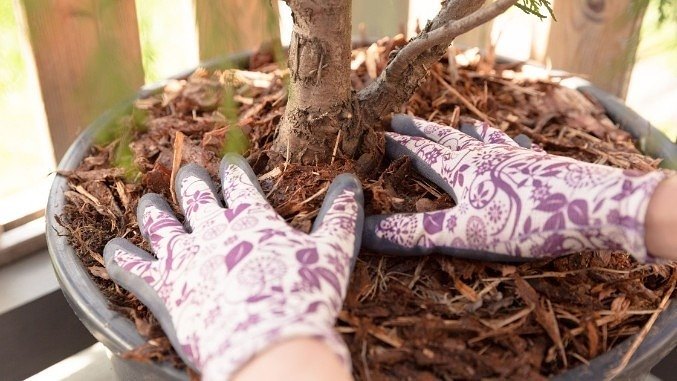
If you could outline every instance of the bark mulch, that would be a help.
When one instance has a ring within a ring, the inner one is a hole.
[[[402,379],[542,379],[587,362],[641,330],[671,297],[677,278],[674,265],[642,265],[620,251],[589,251],[549,260],[517,265],[456,259],[438,255],[410,258],[388,256],[361,251],[336,328],[342,333],[352,352],[354,375],[359,380]],[[289,72],[279,69],[267,53],[253,55],[249,70],[197,71],[188,79],[170,82],[160,94],[137,101],[133,110],[118,121],[92,148],[77,170],[62,175],[68,176],[67,206],[58,221],[68,230],[69,241],[114,309],[131,318],[148,342],[126,356],[147,361],[168,361],[185,368],[151,313],[135,297],[108,279],[101,253],[108,239],[121,236],[148,250],[139,233],[135,213],[138,197],[147,192],[157,192],[172,200],[170,181],[179,164],[193,162],[206,166],[215,179],[221,152],[242,149],[248,140],[248,157],[273,207],[294,226],[308,232],[330,182],[338,173],[354,171],[350,161],[338,156],[329,166],[302,166],[284,162],[270,147],[286,103],[284,82]],[[473,50],[462,52],[450,48],[449,56],[430,68],[431,75],[401,111],[454,126],[465,117],[488,120],[512,136],[523,132],[551,153],[616,167],[649,170],[657,167],[660,161],[641,155],[630,135],[614,126],[598,104],[575,91],[557,85],[560,78],[536,77],[522,71],[519,64],[499,64]],[[378,171],[363,177],[367,214],[424,211],[453,206],[452,200],[440,189],[416,173],[407,159],[385,160]],[[352,82],[355,90],[366,86],[383,68],[390,51],[405,42],[395,37],[352,52]]]

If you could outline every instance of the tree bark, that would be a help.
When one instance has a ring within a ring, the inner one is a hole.
[[[494,18],[515,4],[517,0],[498,0],[490,5],[482,7],[486,0],[447,0],[438,14],[432,21],[427,24],[423,31],[395,54],[391,58],[386,68],[377,79],[357,94],[365,125],[377,126],[380,119],[397,109],[400,105],[408,100],[428,74],[428,67],[438,60],[443,56],[454,38]]]
[[[334,155],[349,159],[357,159],[357,170],[363,172],[369,171],[377,165],[383,153],[384,137],[375,132],[383,118],[407,101],[428,73],[428,67],[444,55],[449,45],[455,37],[495,17],[518,0],[498,0],[487,7],[482,7],[486,0],[447,0],[439,13],[420,34],[392,56],[387,67],[375,81],[357,94],[352,91],[350,79],[351,33],[351,0],[286,0],[291,9],[294,24],[289,56],[290,80],[288,101],[284,117],[279,127],[274,149],[292,162],[307,164],[319,164],[333,161]]]
[[[294,24],[289,53],[290,82],[288,100],[284,117],[279,128],[275,149],[291,161],[306,164],[326,163],[331,160],[337,139],[341,139],[339,147],[343,153],[352,156],[356,152],[360,137],[359,124],[354,119],[355,102],[350,80],[351,34],[351,0],[286,0],[292,11]]]

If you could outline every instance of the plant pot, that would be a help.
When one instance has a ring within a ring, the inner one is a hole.
[[[66,298],[78,317],[96,339],[103,343],[112,353],[113,368],[118,380],[188,380],[187,374],[177,370],[168,364],[146,363],[122,359],[123,354],[145,342],[129,319],[109,308],[109,303],[91,279],[86,269],[68,242],[64,230],[54,218],[62,213],[65,203],[64,191],[68,188],[66,178],[57,176],[51,188],[47,209],[47,239],[50,256],[59,282]],[[610,118],[641,140],[646,137],[645,153],[665,158],[665,167],[677,169],[677,149],[663,134],[617,100],[581,79],[569,80],[569,84],[597,98],[608,111]],[[641,375],[647,374],[651,368],[677,345],[677,306],[673,304],[662,313],[624,371],[617,379],[636,379]],[[96,135],[129,109],[135,97],[104,113],[79,136],[67,152],[59,165],[59,170],[74,170],[87,153]],[[617,364],[631,344],[631,337],[610,351],[592,360],[589,366],[581,366],[557,376],[557,380],[600,379]],[[214,69],[228,64],[243,67],[248,60],[248,54],[237,54],[225,59],[211,61],[202,66]],[[161,90],[167,81],[141,89],[137,97],[143,97]],[[189,73],[185,73],[172,78],[186,77]]]

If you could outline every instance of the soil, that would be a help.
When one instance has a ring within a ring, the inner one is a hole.
[[[437,255],[425,257],[396,257],[361,251],[352,277],[347,297],[336,327],[351,348],[354,376],[360,380],[401,379],[542,379],[589,361],[642,329],[661,302],[672,295],[677,277],[674,265],[642,265],[625,253],[616,251],[591,251],[525,264],[508,264],[463,260]],[[121,236],[148,250],[138,230],[135,212],[138,197],[149,191],[157,192],[172,200],[170,180],[179,163],[195,162],[206,167],[215,178],[221,152],[241,146],[241,134],[249,140],[247,155],[273,207],[294,226],[307,232],[322,202],[324,188],[338,173],[354,171],[351,161],[338,156],[329,166],[302,166],[284,162],[270,148],[286,103],[284,81],[289,72],[279,69],[268,53],[257,53],[251,57],[250,71],[196,72],[188,79],[170,82],[161,94],[137,101],[134,110],[117,122],[110,137],[102,136],[76,171],[66,173],[70,189],[65,193],[67,204],[59,222],[69,231],[69,240],[112,307],[132,319],[148,343],[126,355],[144,361],[169,361],[181,368],[185,368],[151,313],[131,294],[111,282],[103,266],[102,249],[109,239]],[[597,103],[557,84],[559,78],[535,78],[520,71],[520,64],[501,65],[471,50],[464,53],[451,48],[449,56],[430,68],[432,74],[401,111],[456,127],[464,117],[486,119],[512,136],[524,133],[551,153],[611,166],[649,170],[656,168],[660,161],[641,155],[630,135],[614,126]],[[408,159],[384,160],[379,170],[363,178],[367,214],[421,211],[452,207],[454,202],[443,191],[413,171]],[[355,50],[352,57],[352,82],[355,90],[366,86],[383,68],[390,51],[403,43],[401,39],[383,39],[369,49]],[[225,106],[231,94],[237,105],[237,121],[229,123]]]

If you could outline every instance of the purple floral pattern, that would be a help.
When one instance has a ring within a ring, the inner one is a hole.
[[[325,214],[321,224],[309,235],[292,228],[274,211],[240,167],[232,164],[225,168],[223,194],[229,209],[221,208],[207,183],[200,178],[188,175],[179,185],[181,203],[193,232],[188,234],[172,214],[153,205],[147,206],[142,214],[141,230],[149,239],[158,261],[148,261],[119,247],[112,258],[119,267],[138,276],[151,286],[168,310],[181,350],[201,372],[204,380],[226,379],[257,353],[276,342],[297,336],[309,336],[321,338],[333,349],[346,365],[350,366],[349,352],[333,327],[346,292],[356,240],[355,231],[360,207],[354,190],[342,189]]]
[[[446,229],[425,229],[430,213],[410,214],[370,217],[378,220],[373,233],[375,241],[385,240],[405,249],[440,248],[469,249],[518,257],[537,257],[557,255],[587,249],[624,249],[641,261],[647,262],[655,260],[647,253],[644,241],[644,219],[650,197],[656,187],[669,173],[660,171],[642,173],[582,162],[521,147],[502,132],[478,121],[474,126],[482,141],[453,128],[414,118],[412,123],[418,131],[412,136],[389,132],[386,138],[397,146],[405,148],[408,155],[428,167],[440,177],[457,197],[457,206],[443,211],[442,219],[435,224]],[[366,246],[379,244],[365,240]]]
[[[423,223],[419,222],[420,218],[412,218],[408,215],[398,214],[382,221],[379,227],[384,232],[388,232],[388,238],[399,245],[409,247],[414,247],[417,243],[415,240],[416,236],[421,234],[419,233],[423,227]],[[423,214],[417,216],[423,217]]]

